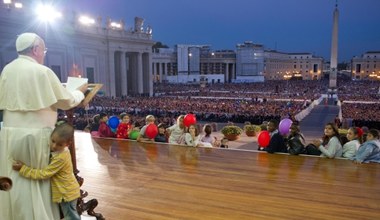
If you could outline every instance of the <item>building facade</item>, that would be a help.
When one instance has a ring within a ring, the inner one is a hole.
[[[247,41],[242,44],[238,44],[236,47],[236,77],[235,82],[264,82],[264,49],[263,45],[258,44],[254,44],[250,41]]]
[[[153,53],[153,77],[156,82],[185,83],[197,83],[204,82],[208,83],[241,82],[261,82],[265,80],[286,80],[294,78],[305,80],[319,80],[323,75],[323,58],[314,56],[310,53],[286,53],[273,50],[265,50],[263,46],[249,42],[244,42],[244,44],[237,44],[237,51],[229,50],[211,50],[210,46],[204,45],[177,45],[174,49],[160,48],[157,52]]]
[[[153,53],[153,77],[156,82],[183,83],[201,83],[199,82],[218,83],[230,82],[235,78],[236,52],[229,50],[222,50],[212,51],[209,45],[176,45],[174,49],[161,48],[155,53]]]
[[[153,41],[150,27],[144,28],[143,23],[143,19],[136,17],[134,27],[126,28],[123,21],[117,22],[108,19],[103,22],[102,18],[93,19],[91,23],[84,23],[80,22],[81,17],[74,13],[70,15],[65,14],[65,18],[58,19],[53,23],[48,23],[37,20],[31,5],[25,5],[21,8],[13,8],[0,3],[0,24],[1,28],[0,39],[0,69],[17,57],[15,46],[15,42],[17,35],[25,32],[34,32],[41,36],[45,41],[48,49],[45,60],[45,65],[49,67],[55,72],[62,82],[66,82],[68,76],[72,76],[74,72],[82,77],[87,77],[90,83],[99,83],[103,84],[102,91],[108,96],[141,95],[153,95],[152,62],[152,49]]]
[[[351,69],[352,77],[353,79],[362,80],[380,80],[380,51],[369,51],[360,56],[356,57],[353,58],[351,62]]]

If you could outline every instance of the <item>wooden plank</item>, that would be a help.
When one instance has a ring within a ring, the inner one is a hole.
[[[196,148],[154,143],[140,143],[133,141],[109,139],[93,139],[86,133],[76,132],[77,160],[80,176],[84,177],[86,182],[83,188],[99,201],[99,207],[95,210],[102,213],[108,219],[278,219],[377,219],[380,215],[380,166],[376,164],[357,165],[348,160],[330,159],[325,158],[270,154],[255,152],[221,149]]]

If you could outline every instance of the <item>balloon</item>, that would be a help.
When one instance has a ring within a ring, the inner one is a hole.
[[[183,120],[184,125],[187,127],[189,127],[191,125],[196,124],[196,118],[194,114],[186,114]]]
[[[119,123],[120,122],[118,117],[117,116],[113,116],[109,118],[108,123],[109,127],[115,129],[118,127]]]
[[[132,140],[136,140],[139,134],[139,131],[133,130],[135,131],[131,131],[130,135],[129,133],[129,138]]]
[[[268,131],[261,131],[258,135],[258,136],[257,140],[259,145],[262,147],[267,147],[269,145],[270,139],[270,135]]]
[[[290,126],[291,126],[293,122],[289,119],[288,118],[281,120],[281,121],[279,125],[279,130],[281,134],[285,135],[289,133]]]
[[[157,136],[158,132],[158,127],[154,124],[150,124],[146,127],[145,134],[148,138],[153,139]]]

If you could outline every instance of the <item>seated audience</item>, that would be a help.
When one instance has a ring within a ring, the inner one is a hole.
[[[375,129],[370,129],[368,132],[367,137],[367,141],[362,144],[357,151],[355,156],[351,158],[353,162],[358,164],[371,162],[380,163],[380,146],[379,135],[379,131]]]
[[[117,136],[112,132],[111,128],[107,125],[108,117],[109,116],[105,113],[101,113],[99,117],[99,121],[100,125],[99,126],[98,133],[99,137],[111,137],[113,138]]]
[[[350,158],[354,157],[361,143],[360,142],[359,130],[355,127],[352,127],[348,129],[346,137],[347,137],[348,142],[343,145],[343,150],[342,148],[343,154],[342,156],[345,158]]]
[[[287,139],[287,144],[288,152],[293,155],[297,155],[303,153],[304,153],[305,139],[303,135],[301,134],[299,126],[297,123],[293,123],[290,128],[290,133]]]
[[[185,131],[185,127],[183,122],[184,116],[185,115],[180,115],[177,119],[175,124],[168,128],[167,127],[167,131],[169,135],[169,143],[172,144],[185,144],[184,137]]]
[[[191,125],[188,127],[188,131],[189,132],[185,133],[185,144],[188,146],[196,147],[200,145],[200,139],[199,132],[196,125]]]
[[[333,123],[327,123],[324,130],[324,135],[322,139],[322,141],[318,140],[313,140],[313,144],[317,149],[317,151],[311,153],[310,149],[311,145],[308,145],[307,150],[306,148],[308,154],[310,154],[315,155],[320,153],[320,156],[330,158],[341,157],[342,155],[342,146],[339,137],[339,131],[335,124]]]
[[[216,143],[216,137],[212,137],[211,135],[212,131],[212,128],[210,124],[205,124],[203,128],[203,130],[204,134],[202,135],[200,139],[201,143],[202,146],[207,147],[214,147]]]
[[[141,129],[139,135],[136,140],[139,141],[154,141],[154,139],[152,139],[147,136],[146,135],[146,131],[147,127],[151,124],[154,124],[155,122],[155,117],[153,115],[150,115],[146,116],[145,124],[146,123]]]
[[[166,131],[165,124],[161,123],[157,126],[158,128],[158,133],[154,140],[156,142],[160,142],[165,143],[169,142],[167,140]]]
[[[270,134],[270,138],[269,145],[265,148],[263,149],[269,153],[282,152],[287,152],[287,147],[285,143],[284,137],[279,133],[278,128],[278,124],[279,124],[277,120],[272,119],[272,120],[269,121],[267,128]]]
[[[130,122],[130,116],[128,114],[124,113],[123,112],[120,116],[121,121],[118,126],[116,132],[116,137],[118,138],[127,139],[129,137],[129,133],[132,129],[132,126]]]

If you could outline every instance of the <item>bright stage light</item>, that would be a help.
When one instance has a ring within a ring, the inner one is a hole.
[[[80,16],[79,18],[79,22],[85,25],[90,25],[95,24],[95,20],[92,18],[85,16]]]
[[[19,2],[16,2],[15,4],[15,8],[22,8],[23,6],[23,4]]]
[[[3,3],[6,4],[11,4],[11,0],[3,0]]]
[[[120,23],[113,22],[112,21],[110,25],[111,27],[112,28],[121,29],[122,27]]]
[[[48,5],[41,5],[37,7],[36,12],[38,16],[38,18],[42,21],[47,22],[51,22],[58,18],[62,17],[62,16],[61,12],[58,11],[53,8],[52,6]]]

